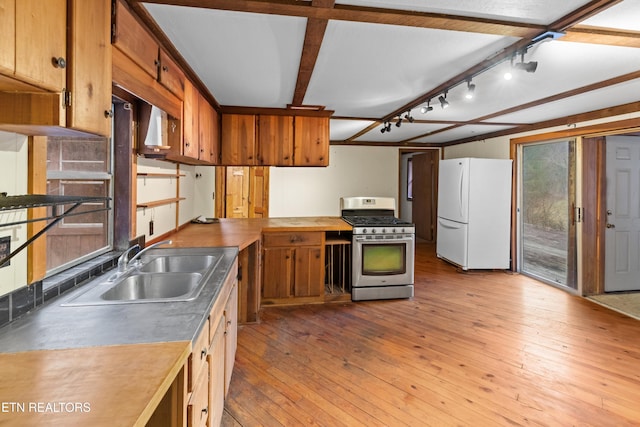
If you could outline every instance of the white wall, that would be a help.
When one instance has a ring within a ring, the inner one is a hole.
[[[28,137],[21,135],[0,131],[0,192],[5,192],[10,196],[27,194],[28,164]],[[27,285],[27,249],[23,249],[20,253],[10,260],[10,265],[0,269],[0,296]],[[26,224],[4,227],[3,224],[27,219],[27,210],[16,210],[0,213],[0,237],[10,236],[11,252],[26,242]]]
[[[398,149],[393,147],[330,146],[330,165],[326,167],[270,167],[270,194],[269,217],[307,216],[340,216],[340,197],[351,196],[373,196],[398,197]]]

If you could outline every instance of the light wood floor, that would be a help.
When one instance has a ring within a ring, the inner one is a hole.
[[[640,322],[524,276],[502,272],[460,272],[435,257],[433,245],[419,244],[417,249],[415,298],[408,300],[381,301],[264,309],[261,324],[241,326],[235,368],[226,405],[224,425],[259,426],[430,426],[518,426],[640,426]]]

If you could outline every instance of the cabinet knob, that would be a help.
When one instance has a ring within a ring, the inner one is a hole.
[[[104,112],[105,118],[113,118],[114,115],[113,110],[105,110]]]
[[[205,357],[206,357],[207,353],[207,349],[205,348],[203,348],[201,352],[201,359]]]
[[[162,65],[162,69],[164,72],[168,72],[169,70],[168,66],[164,65],[163,67]]]
[[[208,407],[206,407],[202,409],[202,413],[205,414],[209,413],[208,412]]]
[[[66,60],[62,57],[53,57],[52,59],[52,63],[55,68],[59,68],[63,69],[66,68]]]

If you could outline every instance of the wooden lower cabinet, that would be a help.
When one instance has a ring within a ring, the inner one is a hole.
[[[234,365],[237,346],[238,307],[238,285],[236,284],[233,288],[225,305],[224,316],[225,327],[224,334],[224,347],[225,351],[224,358],[224,397],[228,394],[230,383]]]
[[[324,301],[324,232],[305,232],[285,233],[275,232],[273,233],[264,233],[263,240],[264,249],[263,254],[263,276],[261,301],[263,305],[295,304]]]
[[[225,324],[224,319],[220,319],[216,327],[211,344],[209,355],[209,400],[210,426],[220,426],[224,408],[225,388]]]

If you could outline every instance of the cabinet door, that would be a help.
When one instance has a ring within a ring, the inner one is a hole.
[[[258,164],[262,165],[277,166],[293,166],[293,116],[267,115],[260,115],[258,118],[258,138],[257,142],[258,150]]]
[[[66,65],[54,60],[61,58],[66,64],[67,58],[66,50],[67,18],[67,0],[16,0],[15,5],[15,76],[19,79],[51,91],[60,92],[66,85]]]
[[[221,145],[222,165],[243,165],[247,166],[256,164],[256,124],[255,115],[233,114],[223,114],[222,119],[222,132]]]
[[[16,41],[15,36],[15,4],[16,0],[0,0],[0,73],[5,73],[9,75],[13,75],[15,68],[15,45]]]
[[[183,116],[183,134],[182,155],[196,159],[198,158],[199,148],[198,140],[199,118],[198,108],[199,106],[199,92],[188,79],[187,81],[186,79],[184,89]]]
[[[294,289],[294,297],[300,297],[319,296],[324,294],[324,271],[322,251],[322,247],[317,247],[297,247],[295,250],[295,266]]]
[[[222,418],[224,408],[225,388],[225,325],[224,318],[219,321],[212,340],[209,353],[209,367],[210,371],[209,380],[209,405],[210,415],[209,426],[219,426]]]
[[[329,163],[329,117],[314,117],[296,116],[294,122],[294,127],[295,131],[294,138],[294,166],[327,166]]]
[[[230,294],[224,310],[225,330],[225,362],[224,371],[225,383],[224,392],[225,398],[228,393],[235,360],[235,356],[237,347],[238,297],[238,286],[236,282],[233,287]]]
[[[115,8],[115,32],[113,45],[115,46],[139,66],[154,79],[158,79],[159,53],[159,46],[153,38],[136,19],[124,3],[124,0],[117,0]],[[34,0],[40,2],[42,0]]]
[[[218,151],[218,141],[216,137],[217,127],[217,113],[201,93],[199,96],[199,119],[200,149],[199,159],[212,164],[217,163]]]
[[[264,269],[263,271],[262,298],[286,298],[290,296],[292,287],[294,250],[291,248],[265,248],[263,263]]]
[[[183,99],[184,95],[185,76],[183,72],[168,54],[161,49],[159,53],[160,65],[158,78],[161,84],[171,91],[175,95],[180,99]]]
[[[112,77],[110,33],[111,17],[111,0],[71,0],[69,4],[70,10],[70,19],[69,62],[67,81],[68,89],[71,93],[71,104],[68,111],[67,120],[68,127],[105,136],[109,136],[111,132],[111,93]]]

